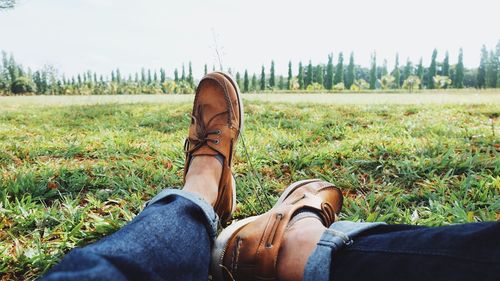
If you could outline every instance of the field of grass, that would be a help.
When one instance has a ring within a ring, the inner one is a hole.
[[[239,218],[263,212],[267,207],[266,196],[273,202],[284,188],[293,181],[314,177],[331,181],[343,190],[346,199],[341,216],[343,220],[380,221],[435,226],[444,224],[500,220],[500,103],[473,105],[335,105],[268,103],[249,101],[246,106],[246,130],[244,135],[251,161],[264,185],[256,197],[258,187],[240,143],[234,169],[238,188],[238,210],[234,217]],[[93,105],[12,107],[0,113],[0,270],[3,279],[34,279],[60,260],[63,255],[74,247],[83,246],[117,230],[141,210],[143,203],[165,187],[181,185],[184,156],[182,148],[189,121],[190,103],[181,101],[174,104]]]

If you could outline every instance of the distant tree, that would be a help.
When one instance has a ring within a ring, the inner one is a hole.
[[[151,69],[148,69],[147,72],[147,84],[150,85],[152,84],[152,76]]]
[[[441,75],[444,76],[450,77],[450,70],[449,57],[449,53],[450,52],[446,51],[445,56],[442,67]]]
[[[419,63],[417,67],[417,76],[421,82],[424,81],[424,74],[425,72],[423,64],[423,60],[424,59],[420,58]],[[419,87],[422,88],[422,83],[421,84],[420,82]]]
[[[166,80],[166,73],[164,69],[162,67],[160,70],[160,83],[163,84]]]
[[[313,74],[314,76],[313,69],[313,68],[311,60],[310,59],[307,69],[305,79],[305,85],[306,87],[310,85],[314,82],[313,79]]]
[[[434,49],[432,54],[431,61],[427,75],[426,82],[427,82],[427,86],[429,89],[433,89],[435,88],[435,84],[433,80],[434,76],[438,75],[437,74],[437,67],[436,63],[437,53],[437,49]]]
[[[285,85],[284,78],[282,75],[280,75],[278,81],[278,87],[280,90],[284,90],[285,89]]]
[[[288,75],[286,88],[289,89],[291,89],[291,82],[293,78],[292,69],[292,63],[293,62],[289,61],[288,66]]]
[[[372,55],[371,60],[370,77],[369,86],[371,90],[374,90],[376,88],[377,76],[377,70],[376,59],[376,55],[375,51]]]
[[[275,66],[274,61],[271,61],[270,74],[269,81],[269,85],[272,89],[273,88],[276,86],[275,77]]]
[[[457,88],[463,88],[464,86],[463,81],[464,83],[464,73],[463,54],[463,50],[461,47],[459,51],[458,61],[455,72],[454,81],[454,87]]]
[[[314,76],[314,81],[323,87],[324,87],[324,72],[323,67],[322,65],[318,65],[315,67]]]
[[[395,65],[394,69],[392,73],[392,75],[394,78],[394,84],[397,89],[399,89],[401,85],[400,83],[401,77],[399,66],[399,55],[397,52],[395,60]]]
[[[179,82],[179,77],[178,70],[177,67],[174,71],[174,80],[175,82]]]
[[[378,74],[378,78],[380,78],[384,76],[389,74],[388,69],[387,63],[388,65],[388,63],[386,59],[384,59],[382,67],[379,73]]]
[[[192,65],[191,61],[189,62],[188,71],[187,81],[193,88],[194,86],[194,81],[192,69]]]
[[[486,69],[485,81],[486,87],[491,88],[495,88],[497,85],[497,79],[499,63],[498,58],[495,52],[492,50],[489,55],[488,63]]]
[[[347,68],[346,78],[345,85],[347,89],[350,89],[354,82],[356,78],[355,75],[355,71],[354,56],[352,52],[351,52],[349,60],[349,64]]]
[[[334,80],[334,84],[336,85],[344,82],[344,71],[343,58],[343,54],[344,53],[340,52],[338,58],[338,60],[335,72]]]
[[[248,72],[249,71],[245,70],[244,75],[243,90],[244,92],[248,92],[249,90],[249,79]]]
[[[266,82],[265,69],[263,65],[262,67],[260,81],[260,90],[263,91],[266,89]]]
[[[111,75],[111,80],[112,82],[116,82],[116,77],[115,72],[116,71],[112,70]],[[78,83],[81,84],[81,78],[79,73],[78,76]]]
[[[409,58],[408,57],[403,71],[403,75],[402,80],[404,81],[409,78],[409,77],[413,75],[413,65]]]
[[[16,0],[0,0],[0,10],[7,9],[15,8],[14,7],[16,3]]]
[[[299,89],[303,89],[305,88],[304,71],[303,67],[302,62],[299,62],[298,75],[297,77],[299,85]]]
[[[414,75],[411,75],[404,80],[403,87],[404,89],[408,89],[411,94],[414,90],[414,89],[419,88],[421,81],[418,76]]]
[[[495,52],[497,59],[497,75],[496,84],[496,88],[500,88],[500,40],[499,40],[496,46],[496,50]]]
[[[238,86],[240,89],[243,88],[242,85],[241,76],[239,72],[237,72],[236,75],[236,82]]]
[[[142,84],[146,83],[147,79],[146,74],[146,72],[144,68],[142,68],[141,71],[141,82]]]
[[[207,75],[208,71],[207,64],[205,64],[204,67],[204,75]]]
[[[252,91],[256,91],[257,89],[257,78],[255,73],[252,75],[251,86]]]
[[[155,70],[153,74],[153,80],[155,84],[158,83],[159,79],[158,81],[158,76],[156,70]]]
[[[36,86],[34,82],[30,79],[27,77],[20,76],[13,81],[11,87],[11,92],[14,94],[32,93],[36,92]]]
[[[331,55],[328,55],[328,60],[326,68],[326,75],[324,80],[325,88],[328,90],[332,90],[333,88],[334,82],[334,71],[333,58],[333,54],[329,54]]]
[[[183,63],[182,65],[181,80],[181,81],[185,81],[186,79],[185,67]]]
[[[446,88],[450,85],[452,84],[452,80],[449,77],[445,76],[437,75],[433,77],[433,82],[435,85],[434,87],[437,89],[442,89]]]
[[[381,88],[385,90],[388,89],[392,88],[395,84],[396,79],[395,78],[393,75],[388,74],[383,76],[382,76],[380,80],[380,84]]]
[[[117,83],[121,83],[122,79],[121,74],[119,69],[117,67],[116,72],[116,81]]]
[[[479,66],[477,76],[477,87],[480,88],[485,88],[486,86],[486,67],[488,63],[488,50],[487,50],[485,45],[483,45],[481,51],[480,65]]]

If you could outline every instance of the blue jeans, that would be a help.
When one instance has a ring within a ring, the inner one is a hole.
[[[305,280],[421,280],[425,278],[429,280],[497,280],[500,275],[500,223],[482,223],[433,228],[415,226],[335,222],[323,235],[316,249],[310,257],[305,270]],[[68,254],[41,279],[43,280],[208,280],[211,245],[215,238],[217,223],[217,217],[210,205],[194,195],[183,191],[169,189],[161,193],[151,200],[145,209],[134,220],[117,232],[89,246],[73,250]]]

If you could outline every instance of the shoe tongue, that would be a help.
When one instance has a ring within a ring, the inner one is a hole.
[[[209,156],[215,156],[219,154],[220,153],[211,148],[207,145],[201,147],[192,153],[192,156],[200,156],[204,155]]]

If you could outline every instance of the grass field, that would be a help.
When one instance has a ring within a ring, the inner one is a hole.
[[[240,144],[234,169],[238,188],[238,205],[237,218],[263,212],[267,207],[265,196],[273,203],[287,184],[300,179],[316,177],[331,181],[343,190],[346,199],[341,218],[358,221],[381,221],[434,226],[439,225],[500,219],[500,103],[465,105],[336,105],[269,103],[249,101],[246,106],[246,125],[245,138],[251,160],[265,188],[256,195],[257,184]],[[18,106],[4,102],[6,111],[0,111],[0,269],[3,279],[34,279],[54,264],[72,248],[85,245],[117,230],[141,210],[143,203],[165,187],[181,185],[184,156],[182,151],[191,105],[181,100],[176,103],[148,104],[72,105]]]

